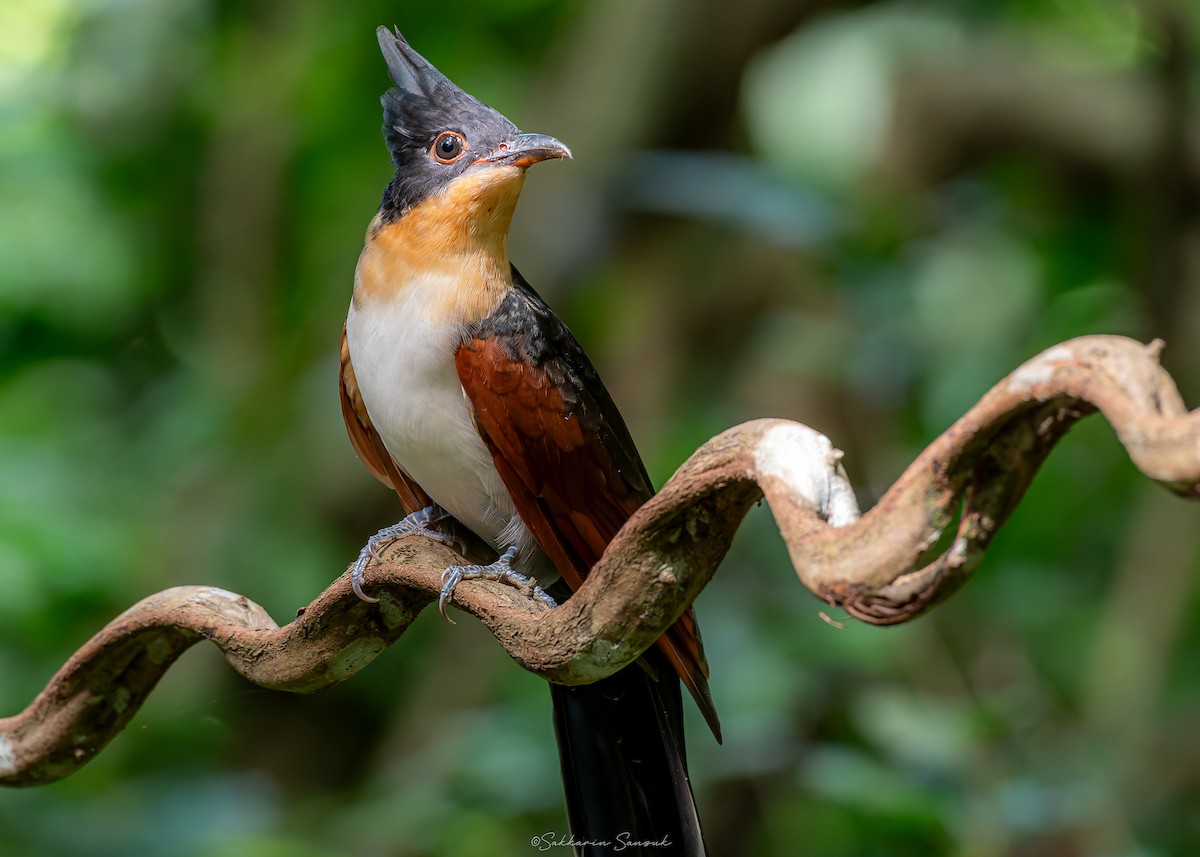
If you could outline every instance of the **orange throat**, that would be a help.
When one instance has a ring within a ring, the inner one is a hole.
[[[365,302],[390,301],[415,281],[434,277],[459,284],[450,293],[437,295],[446,315],[465,321],[477,320],[491,313],[512,282],[506,240],[526,170],[517,167],[501,166],[470,170],[390,223],[382,223],[378,215],[371,223],[355,274],[354,301],[356,307]]]

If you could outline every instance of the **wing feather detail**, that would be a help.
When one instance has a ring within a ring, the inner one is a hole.
[[[473,408],[475,423],[524,523],[572,589],[578,588],[616,533],[653,492],[648,475],[621,416],[577,341],[514,270],[516,287],[458,348],[454,359],[463,389]],[[720,727],[708,684],[708,668],[693,610],[689,608],[657,642],[696,701],[719,741]]]

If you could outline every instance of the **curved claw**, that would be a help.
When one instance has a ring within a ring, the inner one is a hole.
[[[360,552],[353,569],[351,578],[352,588],[358,598],[369,603],[377,603],[380,599],[366,595],[362,588],[365,581],[365,571],[371,561],[381,561],[383,548],[397,540],[412,535],[423,535],[445,544],[462,541],[456,537],[430,528],[430,525],[448,518],[449,514],[435,505],[431,505],[411,514],[395,524],[381,529],[370,538]]]
[[[441,580],[441,587],[439,595],[439,612],[443,619],[451,624],[457,624],[448,615],[446,609],[452,598],[454,589],[463,578],[463,573],[466,567],[450,566],[443,572]]]
[[[441,578],[441,587],[439,595],[439,611],[445,621],[455,624],[446,611],[446,606],[452,601],[454,589],[463,579],[485,579],[510,585],[540,600],[552,609],[558,606],[556,601],[538,585],[535,580],[511,568],[511,563],[516,554],[516,548],[512,545],[496,561],[486,566],[480,565],[451,566],[445,569]]]
[[[352,574],[351,581],[352,589],[357,597],[361,600],[368,603],[378,603],[380,599],[366,594],[362,587],[364,575],[357,570]]]
[[[360,552],[351,574],[351,583],[353,591],[360,600],[370,603],[378,603],[379,599],[365,594],[362,587],[365,580],[365,571],[371,559],[374,555],[370,550],[371,546],[369,541]]]

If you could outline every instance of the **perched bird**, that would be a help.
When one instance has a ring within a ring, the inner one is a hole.
[[[363,597],[364,573],[383,543],[415,532],[446,539],[433,525],[452,517],[499,554],[489,565],[453,566],[443,578],[442,609],[460,580],[483,577],[530,587],[533,576],[561,599],[578,587],[621,526],[654,492],[622,417],[575,337],[510,263],[506,239],[527,168],[544,160],[571,157],[566,145],[551,136],[522,133],[506,117],[462,91],[411,48],[402,36],[380,27],[377,35],[394,86],[382,98],[385,139],[397,171],[367,232],[343,335],[340,378],[343,413],[354,448],[370,471],[397,493],[408,517],[371,538],[352,571],[355,590]],[[647,855],[705,853],[686,768],[679,676],[719,739],[719,725],[707,683],[708,670],[693,612],[689,609],[641,660],[604,681],[578,688],[551,686],[572,837],[580,846],[580,854],[643,853],[627,842],[652,842]]]

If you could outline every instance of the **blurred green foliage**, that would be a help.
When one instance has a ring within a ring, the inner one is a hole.
[[[387,83],[372,29],[393,21],[446,74],[526,127],[566,139],[577,160],[533,171],[514,231],[512,257],[576,330],[604,374],[658,482],[714,432],[765,415],[796,418],[830,434],[868,505],[930,440],[1024,358],[1071,335],[1102,332],[1168,340],[1165,361],[1193,405],[1200,403],[1200,170],[1196,7],[1182,0],[957,0],[937,4],[776,0],[556,0],[428,5],[119,0],[7,0],[0,13],[0,701],[15,714],[80,643],[133,601],[172,584],[209,583],[245,593],[283,621],[340,573],[367,535],[400,512],[353,458],[335,401],[336,345],[362,234],[390,172],[376,98]],[[1198,510],[1143,482],[1101,421],[1092,419],[1057,450],[971,584],[926,619],[894,630],[828,624],[794,578],[768,513],[751,514],[722,572],[698,602],[727,739],[718,749],[690,711],[692,775],[714,854],[1170,855],[1200,848],[1200,539]],[[54,786],[0,794],[0,852],[6,857],[283,857],[529,854],[532,835],[565,830],[546,694],[474,625],[423,618],[404,641],[344,687],[307,699],[248,687],[204,646],[183,657],[127,731],[80,773]]]

